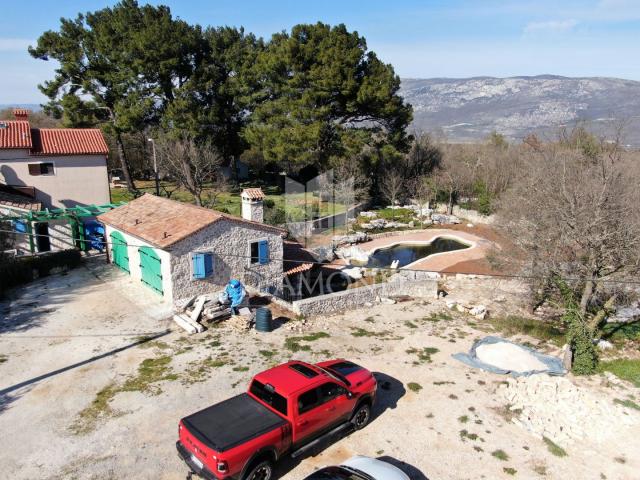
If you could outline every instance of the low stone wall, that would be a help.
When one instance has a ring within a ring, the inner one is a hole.
[[[460,218],[463,218],[470,222],[478,224],[485,224],[490,225],[495,222],[495,215],[484,215],[475,210],[465,209],[457,205],[454,205],[452,214]],[[438,204],[436,211],[440,213],[447,213],[447,204]]]
[[[367,286],[295,301],[291,302],[291,310],[300,315],[309,316],[331,313],[361,307],[368,302],[372,303],[376,301],[376,297],[387,297],[397,295],[407,295],[426,298],[437,298],[438,282],[433,279],[426,279],[417,281],[401,280]]]
[[[432,232],[432,229],[413,229],[411,230],[403,230],[386,232],[374,234],[368,234],[369,241],[370,240],[398,236],[402,236],[408,234],[415,234],[419,233]]]

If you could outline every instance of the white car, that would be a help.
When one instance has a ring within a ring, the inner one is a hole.
[[[340,465],[321,468],[303,480],[411,480],[403,471],[391,464],[384,461],[364,456],[355,456]]]

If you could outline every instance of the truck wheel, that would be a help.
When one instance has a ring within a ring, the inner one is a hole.
[[[244,478],[244,480],[269,480],[272,478],[273,470],[273,466],[272,462],[268,460],[265,460],[258,463],[253,467],[252,467]]]
[[[356,430],[360,430],[366,426],[370,420],[371,412],[370,406],[366,402],[365,404],[360,405],[352,417],[351,422]]]

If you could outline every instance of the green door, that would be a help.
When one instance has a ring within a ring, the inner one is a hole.
[[[161,294],[163,294],[162,276],[161,269],[161,260],[153,248],[147,247],[140,247],[139,249],[141,276],[141,280],[147,285]]]
[[[123,235],[120,232],[114,231],[110,234],[110,236],[112,247],[112,257],[113,263],[126,272],[130,272],[129,266],[128,249],[127,243]]]

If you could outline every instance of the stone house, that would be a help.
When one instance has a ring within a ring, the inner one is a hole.
[[[97,217],[105,226],[105,237],[110,261],[163,296],[166,301],[175,302],[197,294],[209,293],[222,289],[230,279],[237,278],[247,285],[266,291],[275,292],[281,287],[283,279],[283,241],[286,231],[277,227],[264,224],[254,211],[253,220],[239,217],[149,194],[144,195]]]
[[[33,205],[48,209],[70,208],[80,206],[109,204],[110,198],[107,165],[108,146],[100,129],[32,128],[28,119],[29,111],[22,109],[14,109],[15,120],[0,120],[0,184],[5,190],[5,200],[0,203],[0,214],[13,215],[24,213],[24,197],[28,197],[29,207],[25,210],[33,210]],[[72,227],[67,220],[29,222],[27,227],[34,235],[28,249],[24,247],[24,242],[15,246],[24,253],[33,253],[74,247]],[[24,225],[16,224],[16,228],[22,229]]]

